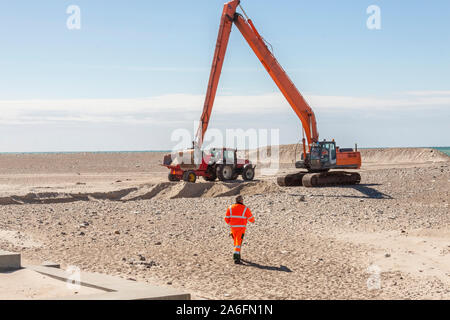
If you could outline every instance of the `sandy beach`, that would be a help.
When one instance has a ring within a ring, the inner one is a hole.
[[[322,188],[280,187],[275,183],[277,175],[294,172],[295,145],[280,147],[280,170],[275,175],[263,175],[258,172],[253,182],[209,183],[200,180],[195,184],[167,182],[167,168],[161,166],[163,153],[79,153],[57,154],[0,154],[0,250],[21,252],[25,263],[58,262],[64,267],[74,265],[86,271],[100,272],[159,285],[169,285],[192,293],[194,298],[219,299],[450,299],[450,214],[448,205],[450,180],[450,157],[436,150],[423,148],[363,149],[360,185]],[[248,227],[242,251],[244,266],[234,265],[232,259],[232,244],[227,226],[223,220],[226,209],[238,194],[242,194],[255,216],[257,223]],[[367,286],[374,278],[379,279],[379,287]]]

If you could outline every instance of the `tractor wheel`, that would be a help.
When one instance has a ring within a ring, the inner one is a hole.
[[[172,182],[177,182],[181,180],[175,175],[171,174],[170,174],[168,176],[168,180]]]
[[[196,181],[197,177],[194,171],[187,171],[183,173],[183,181],[193,183],[197,182]]]
[[[248,166],[246,166],[243,170],[242,177],[245,181],[249,181],[253,180],[255,175],[255,171],[253,167],[250,165]]]
[[[215,169],[214,171],[214,167],[209,167],[207,171],[207,174],[209,174],[209,176],[203,176],[204,180],[209,182],[213,182],[217,179],[217,175]]]
[[[234,173],[234,171],[233,166],[229,165],[221,165],[217,167],[217,175],[220,181],[223,181],[232,180]]]

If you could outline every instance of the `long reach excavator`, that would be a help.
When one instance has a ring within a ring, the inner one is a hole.
[[[300,120],[303,128],[302,150],[301,159],[294,164],[297,169],[307,169],[300,172],[279,177],[276,182],[281,186],[301,186],[310,187],[334,185],[355,184],[359,183],[361,178],[358,172],[330,171],[330,169],[359,169],[361,165],[361,156],[359,151],[350,148],[342,149],[336,146],[335,141],[320,141],[315,116],[313,111],[272,53],[240,4],[240,0],[233,0],[224,5],[212,67],[203,110],[194,143],[194,148],[201,149],[204,136],[207,130],[217,90],[232,27],[234,23],[284,96]],[[243,15],[237,12],[238,6],[242,11]]]

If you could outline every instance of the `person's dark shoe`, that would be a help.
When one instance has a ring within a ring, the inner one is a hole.
[[[240,259],[235,259],[234,262],[235,264],[239,264],[242,265],[242,263]]]
[[[234,252],[233,257],[235,264],[240,264],[240,255],[239,253],[235,253]]]

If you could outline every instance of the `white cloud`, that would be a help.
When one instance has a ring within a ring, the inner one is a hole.
[[[409,91],[405,93],[411,95],[416,96],[450,96],[450,91],[446,90],[442,90],[440,91],[434,90],[436,91]]]
[[[389,98],[369,97],[330,96],[309,96],[309,100],[312,105],[318,108],[339,110],[337,109],[349,109],[370,110],[377,109],[399,109],[423,107],[423,108],[432,107],[450,107],[450,96],[437,96],[429,94],[431,95],[403,96]]]
[[[0,123],[12,124],[59,122],[146,123],[171,124],[187,121],[197,120],[201,113],[204,101],[204,95],[171,94],[149,98],[125,99],[81,99],[59,100],[28,100],[0,101]],[[304,95],[314,110],[337,111],[387,109],[387,110],[417,108],[443,108],[448,109],[450,105],[450,91],[413,91],[386,98],[377,97],[326,96],[322,95]],[[290,111],[289,105],[280,93],[272,93],[263,95],[249,96],[240,96],[230,95],[217,97],[213,113],[218,114],[277,114]]]

